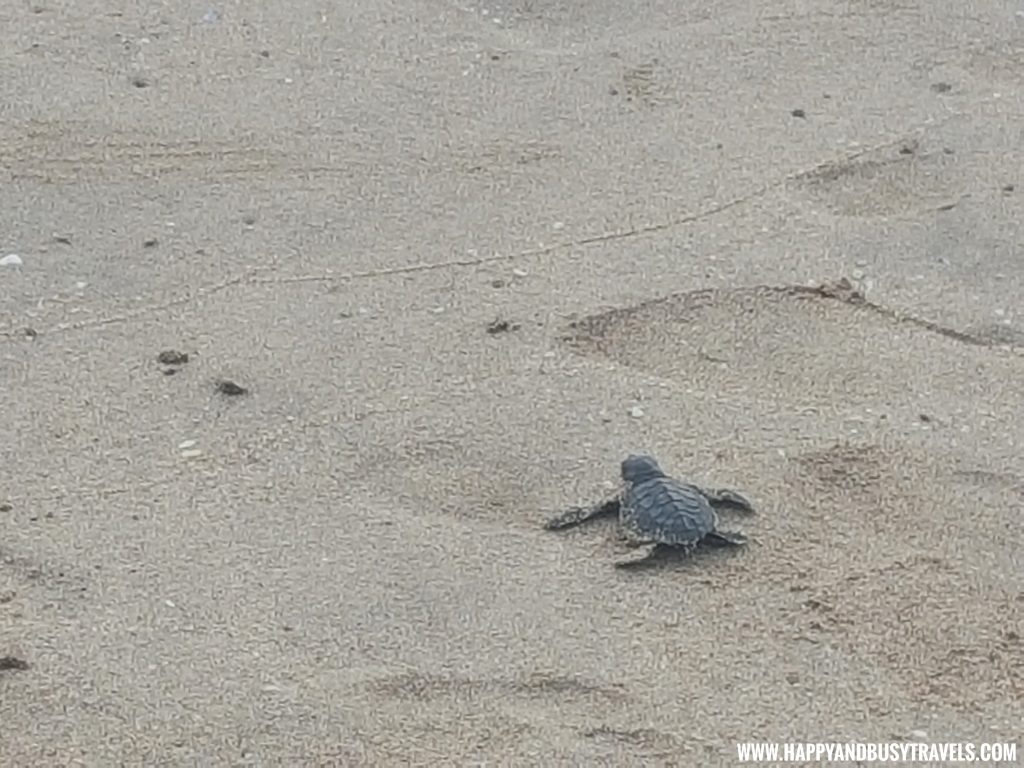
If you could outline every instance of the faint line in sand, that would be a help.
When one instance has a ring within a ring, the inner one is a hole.
[[[243,284],[266,285],[348,281],[480,265],[550,254],[562,250],[601,243],[624,240],[665,231],[683,225],[698,222],[752,201],[796,179],[854,161],[865,155],[906,142],[908,134],[940,126],[954,119],[977,111],[977,107],[971,112],[951,111],[943,117],[929,118],[887,140],[861,148],[838,159],[824,160],[765,183],[726,202],[713,205],[701,211],[672,218],[666,221],[622,230],[614,230],[566,242],[504,254],[430,262],[343,273],[330,273],[270,278],[257,277],[261,272],[272,271],[274,267],[259,267],[218,283],[200,288],[195,292],[168,301],[105,317],[59,324],[40,333],[57,333],[104,326],[129,321],[144,315],[188,303],[196,298],[211,295],[233,286]],[[13,340],[22,336],[22,331],[0,331],[0,335]],[[998,101],[1002,95],[994,94],[980,104]]]

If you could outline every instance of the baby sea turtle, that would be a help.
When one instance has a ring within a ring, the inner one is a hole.
[[[719,530],[716,508],[730,507],[747,512],[754,512],[750,502],[737,492],[727,489],[706,489],[676,480],[665,474],[655,459],[646,455],[631,455],[620,464],[623,486],[615,496],[588,507],[574,507],[549,520],[544,526],[549,530],[565,529],[602,516],[617,514],[622,535],[631,546],[641,549],[641,556],[616,563],[619,568],[648,561],[662,545],[689,553],[700,544],[728,547],[745,545],[747,539],[740,533]]]

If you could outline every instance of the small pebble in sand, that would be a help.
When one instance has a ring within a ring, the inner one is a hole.
[[[164,350],[159,353],[157,357],[157,362],[166,365],[181,365],[189,362],[189,355],[175,350]]]
[[[229,396],[240,396],[248,394],[248,389],[237,384],[229,380],[222,380],[217,383],[217,391],[222,394]]]
[[[23,261],[19,255],[13,253],[0,258],[0,266],[5,266],[14,267],[23,265]]]
[[[642,407],[638,406],[634,406],[630,409],[629,414],[632,418],[639,419],[644,416],[644,411]]]
[[[489,324],[486,329],[487,333],[494,335],[496,334],[514,331],[519,329],[519,324],[507,320],[497,319]]]

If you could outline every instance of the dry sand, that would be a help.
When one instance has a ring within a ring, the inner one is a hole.
[[[13,766],[622,765],[734,765],[736,740],[894,740],[922,730],[931,741],[1024,741],[1024,578],[1019,551],[1024,490],[1024,267],[1024,19],[1019,2],[825,0],[755,3],[379,0],[361,3],[162,3],[38,0],[0,7],[0,256],[17,252],[23,265],[0,267],[0,411],[4,415],[0,511],[0,652],[29,666],[0,671],[0,764]],[[605,494],[626,452],[651,450],[671,472],[749,494],[761,514],[735,521],[753,540],[749,548],[623,573],[610,565],[621,553],[607,524],[556,536],[538,528],[548,513]],[[869,303],[786,289],[849,277]],[[166,348],[190,354],[173,376],[155,358]],[[214,391],[222,377],[249,389],[235,398]],[[497,318],[514,324],[503,334],[485,330]]]

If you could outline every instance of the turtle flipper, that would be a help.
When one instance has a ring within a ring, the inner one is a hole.
[[[615,568],[630,568],[649,564],[656,559],[663,547],[663,546],[656,543],[648,543],[644,544],[636,544],[633,553],[628,558],[615,562]]]
[[[559,530],[573,527],[600,517],[619,514],[620,502],[618,495],[587,507],[572,507],[550,519],[543,525],[546,530]]]
[[[716,530],[707,534],[700,543],[715,547],[740,547],[746,545],[748,539],[742,533]]]
[[[707,489],[694,486],[708,501],[713,507],[718,508],[725,507],[749,513],[756,512],[751,502],[742,495],[737,492],[730,489]]]

